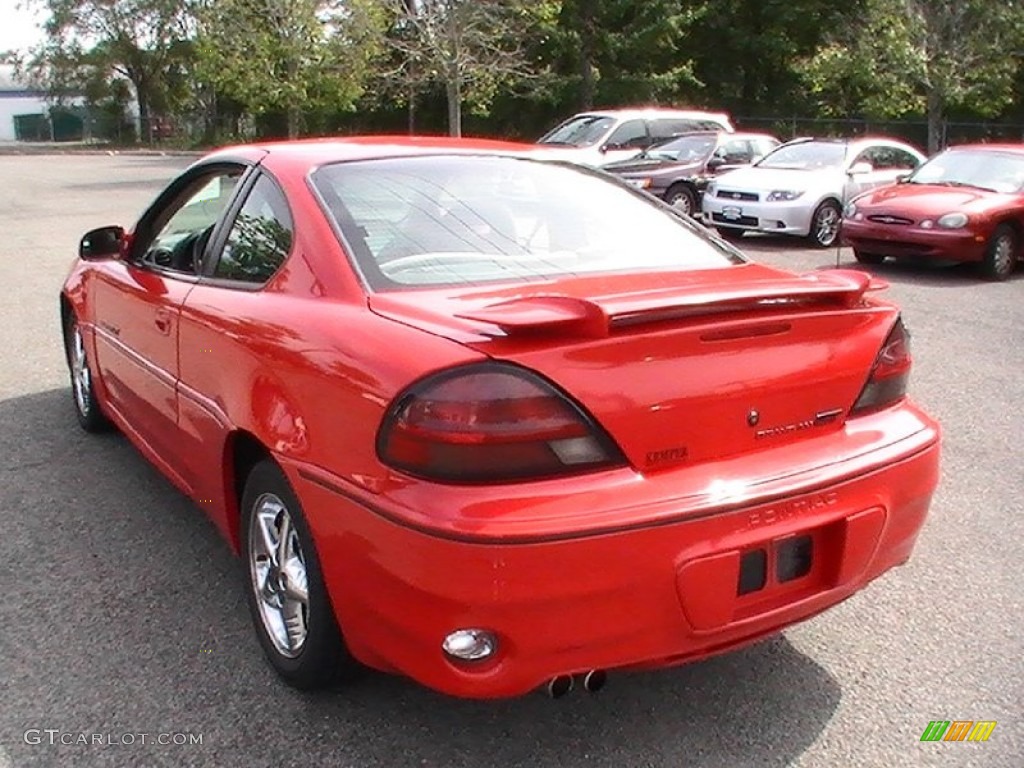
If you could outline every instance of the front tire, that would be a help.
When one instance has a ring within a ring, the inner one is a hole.
[[[838,242],[841,219],[841,212],[837,203],[832,200],[826,200],[819,205],[812,216],[810,231],[808,237],[812,244],[820,248],[829,248]]]
[[[692,217],[695,213],[697,205],[694,193],[685,184],[676,184],[667,191],[664,198],[666,202],[678,211]]]
[[[242,499],[243,547],[248,573],[246,594],[256,633],[268,660],[275,670],[289,685],[302,690],[309,690],[330,687],[359,668],[345,646],[323,580],[318,555],[298,499],[280,468],[271,460],[263,460],[254,467],[247,478]]]
[[[70,376],[73,402],[78,423],[85,432],[92,433],[100,433],[110,429],[111,423],[103,412],[96,394],[93,377],[83,334],[77,320],[73,315],[69,315],[64,332],[66,355]]]
[[[854,257],[858,263],[873,265],[880,265],[885,262],[886,256],[881,254],[864,252],[854,248]]]
[[[1008,224],[1001,224],[996,229],[988,242],[981,266],[984,276],[988,279],[996,281],[1006,280],[1012,273],[1016,265],[1018,246],[1017,237],[1013,229]]]

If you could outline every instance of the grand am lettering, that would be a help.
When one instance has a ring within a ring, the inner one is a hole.
[[[769,524],[833,506],[838,503],[838,492],[828,492],[803,499],[781,503],[772,507],[751,512],[748,516],[747,527],[750,528]]]
[[[813,418],[793,423],[760,429],[755,432],[755,439],[759,440],[805,430],[824,425],[834,422],[843,413],[840,407],[818,412]],[[755,410],[751,410],[747,416],[748,424],[755,426],[760,418],[760,414]]]

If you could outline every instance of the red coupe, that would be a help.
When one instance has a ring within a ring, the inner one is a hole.
[[[110,226],[88,232],[60,297],[60,307],[78,421],[89,432],[114,424],[179,488],[203,508],[245,562],[248,601],[262,649],[281,676],[300,689],[325,685],[362,666],[403,674],[440,691],[464,697],[511,697],[544,686],[556,696],[580,684],[594,691],[610,670],[674,665],[744,645],[821,612],[909,558],[938,480],[939,428],[905,394],[912,359],[898,309],[873,295],[882,286],[866,273],[841,271],[796,275],[753,263],[681,214],[603,173],[530,159],[532,148],[498,142],[378,138],[236,146],[207,155],[170,184],[129,232]]]
[[[854,248],[855,257],[863,263],[880,264],[888,257],[919,257],[962,262],[978,262],[985,276],[995,280],[1006,280],[1024,255],[1024,145],[992,145],[960,146],[946,150],[922,165],[900,183],[863,194],[848,204],[843,223],[843,236]]]

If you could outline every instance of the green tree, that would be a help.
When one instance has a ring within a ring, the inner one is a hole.
[[[412,100],[416,92],[434,83],[443,85],[447,101],[449,134],[460,137],[462,130],[462,113],[464,102],[477,112],[485,112],[500,88],[535,77],[538,73],[537,63],[529,57],[524,40],[529,37],[531,28],[550,5],[546,3],[532,3],[527,0],[378,0],[392,16],[391,32],[385,40],[391,51],[393,65],[385,79],[397,90]]]
[[[824,46],[802,64],[802,72],[823,111],[858,110],[873,116],[896,117],[914,113],[928,116],[928,151],[935,152],[943,142],[943,123],[949,108],[963,108],[985,116],[996,116],[1010,105],[1024,41],[1024,8],[1019,1],[994,3],[987,0],[868,0],[863,23],[847,30],[836,30]]]
[[[350,109],[361,94],[372,61],[378,53],[383,31],[383,15],[375,2],[363,0],[213,0],[200,13],[200,77],[256,115],[277,111],[286,113],[288,138],[295,138],[300,132],[303,117],[313,110]]]
[[[241,103],[253,116],[277,111],[286,114],[289,139],[298,136],[304,116],[317,111],[350,109],[362,91],[383,34],[383,17],[375,3],[364,0],[214,0],[200,12],[200,75],[221,93]]]
[[[45,41],[34,49],[26,65],[36,81],[44,84],[58,101],[84,82],[92,79],[96,70],[109,72],[111,77],[120,76],[130,82],[135,92],[139,119],[144,131],[151,130],[153,114],[176,110],[179,104],[191,65],[193,51],[189,40],[194,30],[192,10],[193,0],[29,0],[48,15],[44,25]]]
[[[805,111],[810,105],[804,95],[804,85],[795,64],[802,58],[811,55],[821,44],[828,30],[845,28],[861,23],[864,0],[846,0],[840,4],[833,0],[716,0],[711,9],[697,20],[687,41],[687,51],[694,61],[694,75],[703,84],[706,97],[712,102],[738,116],[777,115]]]
[[[563,0],[559,22],[562,52],[561,71],[566,74],[570,92],[574,93],[577,108],[588,109],[596,105],[613,106],[651,102],[677,101],[695,95],[702,85],[694,75],[691,36],[697,22],[708,12],[709,3],[703,0]]]

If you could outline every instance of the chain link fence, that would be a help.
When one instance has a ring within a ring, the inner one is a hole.
[[[784,140],[807,136],[826,137],[840,137],[870,135],[881,135],[901,139],[921,148],[926,148],[928,144],[928,123],[922,120],[823,119],[792,116],[787,118],[763,117],[740,117],[735,119],[738,129],[768,133]],[[941,125],[940,148],[969,142],[1024,141],[1024,124],[997,122],[963,122],[944,120]]]

